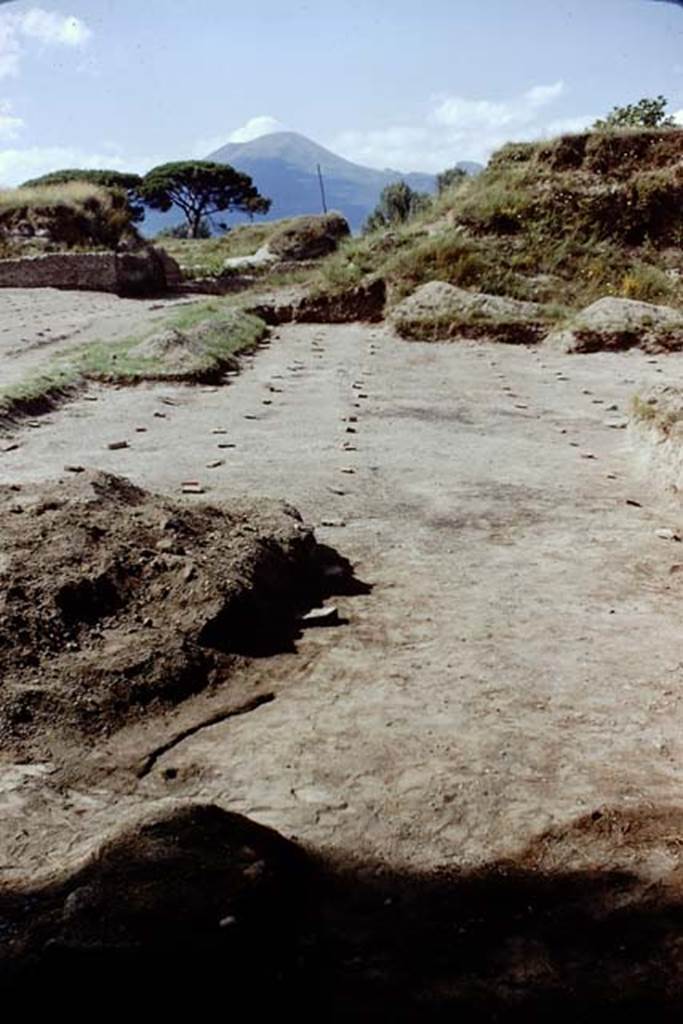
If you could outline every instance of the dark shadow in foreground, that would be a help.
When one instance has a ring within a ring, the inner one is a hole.
[[[674,811],[636,813],[599,812],[539,838],[513,862],[493,864],[473,873],[397,874],[379,865],[343,866],[319,861],[269,830],[214,808],[186,808],[106,846],[86,867],[39,891],[0,894],[0,974],[4,1006],[68,1008],[71,1017],[94,1011],[190,1012],[228,1020],[317,1020],[323,1022],[573,1022],[643,1020],[647,1015],[658,1022],[679,1020],[683,1001],[683,892],[678,868],[655,885],[627,870],[548,870],[558,852],[597,849],[614,840],[617,859],[644,862],[655,849],[676,854],[682,815]]]

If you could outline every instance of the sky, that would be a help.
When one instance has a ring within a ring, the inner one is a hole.
[[[227,141],[245,141],[271,130],[299,131],[347,158],[373,167],[437,172],[463,159],[484,161],[505,141],[537,138],[583,128],[615,106],[663,93],[683,125],[683,4],[672,0],[419,0],[320,0],[248,3],[219,0],[62,0],[37,4],[27,0],[0,0],[0,186],[12,185],[49,170],[65,167],[108,167],[141,171],[168,160],[203,157]]]

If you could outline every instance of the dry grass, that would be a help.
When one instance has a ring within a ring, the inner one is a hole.
[[[76,181],[57,185],[48,185],[4,190],[0,191],[0,240],[4,243],[5,255],[12,255],[12,235],[19,230],[23,234],[28,230],[29,245],[32,238],[49,248],[114,248],[125,234],[133,234],[132,215],[124,192],[105,188],[88,183]]]
[[[606,295],[683,306],[683,131],[668,130],[597,133],[561,137],[550,142],[510,144],[494,155],[488,169],[437,196],[429,208],[399,231],[382,231],[346,242],[338,253],[326,260],[317,276],[316,287],[326,291],[356,284],[367,273],[379,273],[386,278],[392,304],[427,281],[438,280],[474,290],[579,309]]]

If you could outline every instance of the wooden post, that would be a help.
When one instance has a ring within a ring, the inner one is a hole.
[[[327,208],[325,192],[324,184],[321,167],[319,163],[317,165],[317,170],[320,188],[322,204],[323,212],[325,214],[327,214]]]

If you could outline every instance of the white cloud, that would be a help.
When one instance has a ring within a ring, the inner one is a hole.
[[[83,21],[73,16],[50,11],[35,7],[23,12],[11,10],[0,13],[0,78],[17,75],[27,43],[39,43],[45,46],[64,46],[76,49],[81,48],[86,44],[92,35],[91,31]]]
[[[75,47],[83,46],[88,41],[92,34],[90,29],[79,19],[73,16],[67,16],[54,12],[50,12],[40,8],[32,8],[17,17],[18,31],[28,38],[33,38],[47,44],[60,45]]]
[[[672,116],[674,120],[677,125],[683,126],[683,109],[681,109],[673,112]]]
[[[244,143],[270,133],[287,130],[285,125],[277,119],[269,115],[260,115],[250,119],[239,128],[221,135],[216,135],[199,139],[194,143],[191,154],[197,158],[203,158],[229,143]]]
[[[596,117],[587,115],[561,119],[548,117],[552,107],[565,93],[564,82],[536,85],[518,96],[505,100],[475,99],[462,96],[436,96],[426,118],[419,122],[401,124],[375,130],[342,132],[329,142],[330,147],[349,159],[383,169],[389,167],[404,171],[419,170],[437,172],[462,159],[486,161],[493,151],[509,140],[528,140],[567,131],[580,131],[594,121]]]
[[[250,119],[243,125],[231,133],[226,141],[233,143],[245,143],[267,134],[285,130],[285,126],[275,118],[269,115],[260,115]]]
[[[101,152],[89,152],[76,147],[34,147],[7,149],[0,149],[0,187],[16,186],[26,180],[55,170],[69,168],[83,168],[92,169],[103,168],[143,173],[152,167],[171,159],[167,154],[149,154],[137,157],[125,158],[117,147],[104,145]]]

